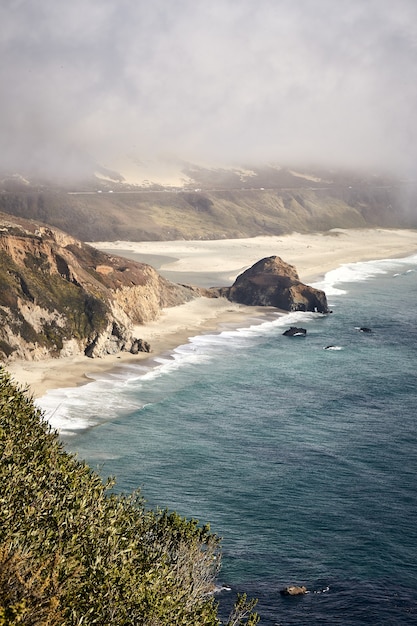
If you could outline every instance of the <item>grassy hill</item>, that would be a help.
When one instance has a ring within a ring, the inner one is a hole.
[[[388,178],[329,172],[311,172],[307,174],[273,168],[262,168],[245,175],[239,170],[211,170],[200,168],[185,170],[188,177],[186,186],[176,188],[151,185],[144,187],[132,187],[117,182],[92,180],[64,189],[45,185],[15,184],[11,186],[4,181],[0,193],[0,210],[17,216],[34,219],[59,228],[84,241],[125,240],[219,239],[283,234],[295,231],[301,232],[322,231],[334,228],[381,227],[417,227],[417,193],[415,185]]]

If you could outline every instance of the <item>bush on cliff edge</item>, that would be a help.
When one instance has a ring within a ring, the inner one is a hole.
[[[99,476],[86,465],[67,452],[31,400],[11,382],[9,375],[0,367],[0,625],[106,625],[218,625],[217,607],[211,594],[220,563],[219,539],[205,526],[201,527],[196,520],[189,521],[172,512],[147,510],[139,495],[127,497],[111,494],[112,481],[103,484]],[[235,616],[234,623],[256,623],[254,614],[242,621]]]

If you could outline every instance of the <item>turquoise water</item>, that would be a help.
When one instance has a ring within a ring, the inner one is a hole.
[[[220,332],[198,337],[152,364],[122,368],[81,388],[51,392],[39,401],[54,425],[59,426],[68,447],[106,476],[116,475],[118,490],[128,492],[139,487],[150,506],[170,507],[187,516],[210,522],[212,530],[223,537],[223,565],[219,582],[232,588],[218,595],[222,615],[226,615],[238,591],[258,598],[262,625],[383,624],[417,624],[417,488],[417,331],[414,319],[417,302],[417,256],[402,260],[351,264],[328,274],[323,285],[334,313],[328,316],[298,313],[255,320],[244,329],[223,328]],[[288,584],[304,584],[312,592],[300,598],[283,598],[278,591]],[[307,337],[283,337],[282,332],[291,325],[301,325],[307,329]],[[371,327],[372,333],[360,332],[357,327]]]

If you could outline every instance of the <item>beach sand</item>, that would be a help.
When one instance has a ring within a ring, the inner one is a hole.
[[[226,284],[231,284],[237,275],[264,257],[276,255],[296,267],[301,280],[308,283],[323,275],[328,271],[346,263],[360,261],[399,257],[411,254],[417,250],[417,230],[371,229],[335,229],[323,233],[297,234],[267,237],[263,236],[248,239],[187,241],[141,242],[102,242],[92,244],[101,250],[112,250],[114,254],[121,254],[123,250],[135,255],[170,257],[176,260],[159,263],[158,270],[184,274],[183,282],[192,282],[194,276],[208,271],[223,276],[227,275]]]
[[[417,252],[417,230],[365,229],[346,230],[336,229],[327,233],[298,234],[233,240],[150,242],[101,242],[95,246],[104,250],[112,250],[115,255],[126,251],[139,259],[150,256],[162,258],[158,268],[161,273],[175,273],[176,282],[198,284],[199,277],[204,274],[206,286],[208,281],[213,285],[232,284],[236,276],[261,258],[276,255],[297,268],[301,281],[308,283],[318,280],[328,271],[346,263],[377,259],[403,257]],[[33,362],[21,361],[7,365],[7,369],[16,383],[28,389],[29,394],[39,398],[50,389],[76,386],[89,381],[88,375],[110,370],[121,364],[130,363],[156,356],[187,342],[189,337],[219,328],[224,324],[240,325],[241,321],[259,317],[269,312],[258,307],[248,307],[231,303],[224,299],[200,298],[183,305],[164,310],[158,319],[148,324],[136,327],[134,334],[150,343],[152,348],[151,354],[142,353],[138,355],[123,353],[108,356],[101,359],[92,359],[82,356]]]

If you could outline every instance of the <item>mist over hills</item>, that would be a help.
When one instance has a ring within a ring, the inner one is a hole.
[[[301,168],[247,165],[233,168],[210,168],[183,162],[180,175],[183,184],[169,185],[147,180],[140,185],[126,184],[121,173],[100,169],[80,181],[62,182],[29,178],[20,174],[4,175],[0,178],[0,210],[16,216],[36,220],[59,228],[84,241],[204,239],[238,238],[294,232],[324,231],[333,228],[396,227],[417,228],[417,188],[414,181],[408,181],[389,175],[309,167]]]

